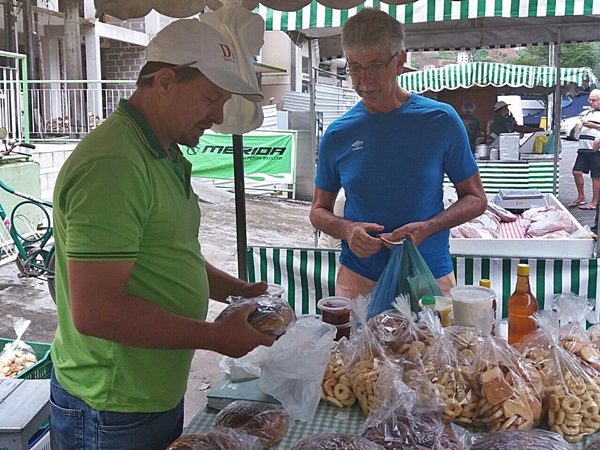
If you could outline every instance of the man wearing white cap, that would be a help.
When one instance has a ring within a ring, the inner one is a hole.
[[[486,132],[488,144],[493,142],[501,133],[510,133],[514,132],[525,133],[531,133],[545,130],[543,128],[535,127],[530,127],[522,125],[518,125],[514,117],[510,112],[508,103],[499,100],[494,106],[494,113],[487,123],[487,128]]]
[[[197,198],[190,186],[190,163],[185,160],[178,145],[196,146],[204,131],[223,121],[223,106],[235,93],[253,101],[261,101],[261,93],[241,79],[233,50],[225,38],[209,25],[193,20],[179,20],[164,28],[148,45],[145,65],[141,70],[136,90],[129,100],[122,100],[117,110],[80,143],[60,171],[54,192],[54,218],[56,251],[58,327],[51,351],[54,368],[51,381],[51,425],[58,449],[165,449],[183,430],[183,399],[194,349],[207,349],[238,358],[260,345],[271,345],[275,338],[259,332],[246,322],[253,307],[243,308],[214,323],[205,322],[209,298],[224,302],[229,295],[252,297],[266,292],[266,283],[246,283],[215,268],[204,260],[198,240],[200,213]]]

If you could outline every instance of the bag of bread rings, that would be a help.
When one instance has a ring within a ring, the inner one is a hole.
[[[472,424],[485,427],[489,431],[497,431],[507,429],[531,429],[539,423],[542,413],[542,389],[541,378],[536,369],[528,362],[511,346],[505,340],[491,335],[483,332],[483,339],[477,350],[471,370],[471,377],[473,384],[480,399],[478,405],[478,413],[473,419]],[[482,318],[481,330],[492,330],[489,321],[493,320],[492,310]]]
[[[413,360],[420,359],[425,350],[434,340],[433,336],[429,330],[424,326],[416,321],[416,316],[411,312],[410,300],[408,296],[404,295],[399,295],[392,304],[393,309],[382,313],[370,319],[368,323],[376,339],[383,348],[388,357],[396,358],[400,357]]]
[[[167,450],[260,450],[263,448],[260,441],[257,437],[249,435],[243,431],[230,428],[213,427],[204,433],[201,433],[181,436],[168,446]]]
[[[433,309],[427,308],[418,316],[431,332],[436,340],[424,352],[422,359],[428,378],[433,385],[440,399],[445,404],[441,417],[445,422],[454,422],[460,424],[469,424],[479,413],[479,397],[475,389],[471,386],[469,370],[473,361],[460,357],[451,340],[446,336],[439,317]]]
[[[217,415],[215,422],[215,426],[233,428],[238,429],[246,433],[259,438],[262,444],[262,448],[269,448],[282,440],[288,431],[289,423],[289,414],[280,406],[271,404],[251,401],[239,400],[231,403],[221,410]]]
[[[455,435],[451,426],[445,424],[441,418],[444,409],[443,404],[426,401],[416,392],[404,383],[398,375],[394,375],[394,369],[388,370],[389,366],[382,373],[381,378],[388,376],[393,380],[385,394],[386,401],[372,413],[365,423],[362,436],[378,444],[387,449],[405,449],[460,450],[464,447]]]
[[[295,313],[286,300],[279,297],[273,297],[269,295],[259,296],[260,297],[249,298],[230,296],[229,299],[230,304],[219,314],[215,321],[219,320],[223,317],[236,310],[242,305],[249,303],[253,303],[257,305],[256,310],[251,313],[248,318],[248,322],[259,331],[276,336],[281,336],[296,320]]]
[[[573,294],[562,294],[557,296],[554,302],[559,318],[560,329],[559,332],[559,342],[562,347],[598,371],[600,371],[600,352],[589,336],[585,329],[587,320],[593,307],[589,299]]]
[[[37,362],[37,358],[31,346],[21,339],[31,322],[31,320],[16,316],[13,320],[13,327],[17,336],[16,340],[5,344],[3,351],[0,354],[0,378],[13,378],[32,366]]]
[[[600,427],[600,374],[561,345],[559,336],[560,332],[558,314],[553,311],[544,310],[534,314],[534,320],[546,337],[549,343],[549,355],[538,363],[544,374],[544,386],[545,398],[548,411],[548,423],[550,430],[559,434],[568,442],[572,443],[581,441],[585,436],[595,433]],[[532,353],[525,349],[524,354]]]

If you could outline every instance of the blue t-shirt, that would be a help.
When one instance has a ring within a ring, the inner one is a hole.
[[[391,112],[372,114],[365,109],[362,101],[329,126],[320,144],[315,185],[324,191],[335,192],[344,187],[347,198],[344,211],[344,218],[354,221],[377,223],[385,227],[384,232],[390,232],[408,223],[428,220],[443,210],[443,182],[445,173],[454,185],[466,180],[478,172],[478,168],[471,152],[465,127],[455,110],[449,105],[412,94],[407,102]],[[453,271],[449,250],[449,230],[428,237],[418,248],[436,279]],[[360,258],[351,251],[346,241],[342,241],[341,263],[362,276],[377,281],[389,258],[389,250],[385,248],[369,258]]]

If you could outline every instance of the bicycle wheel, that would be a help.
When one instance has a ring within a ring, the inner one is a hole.
[[[52,299],[55,304],[56,304],[55,278],[55,254],[53,251],[49,258],[47,265],[47,269],[53,273],[47,273],[47,277],[48,289]]]

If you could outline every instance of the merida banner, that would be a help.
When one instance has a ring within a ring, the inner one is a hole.
[[[294,132],[254,131],[243,135],[244,174],[246,178],[261,182],[294,184],[294,178],[296,146],[296,137]],[[196,148],[183,147],[183,153],[192,164],[192,177],[229,180],[234,178],[233,163],[233,145],[232,136],[207,132],[201,138]]]

